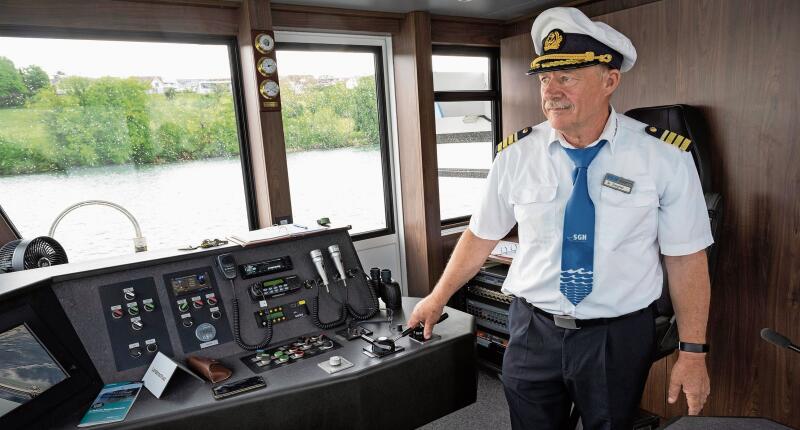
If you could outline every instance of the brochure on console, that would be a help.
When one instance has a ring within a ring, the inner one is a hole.
[[[124,420],[141,390],[142,382],[119,382],[105,385],[100,392],[78,425],[78,427],[87,427],[101,424],[117,422]]]

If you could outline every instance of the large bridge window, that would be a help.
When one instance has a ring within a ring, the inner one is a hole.
[[[127,209],[138,221],[149,249],[172,248],[199,243],[204,238],[223,238],[233,232],[246,231],[249,225],[235,97],[237,82],[231,78],[232,41],[227,39],[182,43],[4,37],[0,39],[0,203],[23,237],[46,235],[57,216],[68,207],[85,200],[106,200]],[[133,252],[134,228],[124,215],[102,204],[81,207],[63,217],[54,236],[66,249],[71,262]]]
[[[493,152],[493,143],[499,140],[499,90],[498,55],[495,49],[461,48],[434,46],[432,62],[435,104],[434,108],[435,118],[439,183],[440,215],[444,226],[466,221],[471,214],[492,162]]]
[[[352,225],[351,232],[361,238],[380,235],[393,232],[392,199],[385,105],[382,49],[378,46],[331,44],[286,43],[279,38],[277,46],[278,73],[280,77],[282,112],[293,217],[302,222],[328,216],[334,223]]]

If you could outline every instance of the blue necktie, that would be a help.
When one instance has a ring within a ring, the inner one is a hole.
[[[602,139],[596,146],[583,149],[564,149],[575,165],[573,173],[573,189],[565,209],[560,284],[560,291],[572,304],[577,306],[592,291],[595,220],[595,207],[588,193],[587,180],[587,171],[589,165],[607,141]]]

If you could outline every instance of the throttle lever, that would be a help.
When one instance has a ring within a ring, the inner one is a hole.
[[[424,324],[420,322],[417,326],[405,328],[401,333],[392,339],[396,341],[403,337],[407,336],[412,333],[417,329],[424,326]],[[434,325],[441,323],[449,317],[448,313],[444,312],[440,317],[438,321]]]

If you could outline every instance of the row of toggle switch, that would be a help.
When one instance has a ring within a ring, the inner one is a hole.
[[[206,294],[206,299],[204,303],[202,296],[196,296],[191,298],[191,300],[181,299],[176,302],[178,311],[182,313],[189,311],[189,301],[195,309],[200,309],[207,303],[210,307],[215,305],[219,302],[214,293]]]

